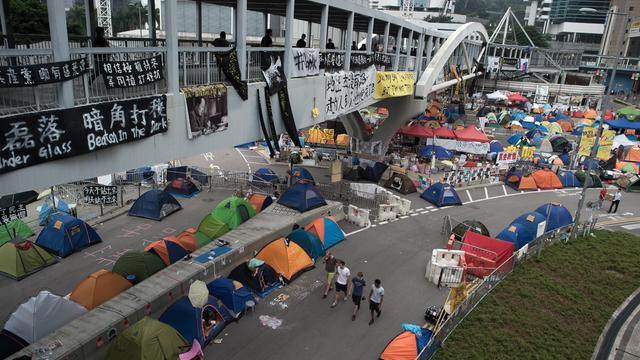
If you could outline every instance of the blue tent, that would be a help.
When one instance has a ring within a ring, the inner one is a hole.
[[[567,171],[559,174],[558,176],[564,188],[578,187],[582,186],[581,182],[579,181],[571,171]]]
[[[506,185],[508,185],[513,188],[513,189],[518,190],[519,184],[521,179],[523,175],[523,171],[515,169],[516,168],[511,168],[505,175],[504,180]]]
[[[530,130],[535,128],[538,126],[533,122],[522,122],[522,125],[524,129],[526,129]]]
[[[322,217],[313,221],[305,227],[305,230],[314,235],[322,242],[324,249],[328,249],[341,241],[345,240],[345,236],[343,232],[335,221],[330,217]]]
[[[208,289],[210,294],[220,300],[232,316],[238,318],[244,310],[248,301],[255,301],[253,294],[249,288],[238,282],[230,279],[221,277],[207,284]]]
[[[538,123],[543,121],[544,119],[542,115],[540,114],[535,114],[533,116],[534,118],[534,122],[538,122]]]
[[[517,112],[511,116],[511,121],[517,121],[522,122],[523,118],[524,120],[525,114],[522,112]]]
[[[526,137],[530,139],[534,139],[534,137],[540,137],[544,136],[544,132],[539,128],[545,128],[541,126],[528,131],[525,135]]]
[[[373,166],[368,166],[364,171],[363,178],[367,180],[375,182],[379,182],[381,177],[384,172],[388,167],[389,166],[385,164],[380,162],[376,162]]]
[[[629,129],[640,130],[640,121],[630,121],[623,117],[617,119],[605,122],[612,128],[615,129]]]
[[[313,177],[309,171],[305,168],[301,167],[294,167],[291,169],[292,183],[294,184],[301,180],[308,182],[309,182],[315,186],[315,182]]]
[[[166,177],[167,183],[175,179],[185,179],[190,178],[196,180],[199,184],[203,185],[207,185],[209,181],[209,176],[204,172],[192,167],[184,166],[180,166],[178,167],[168,168],[166,172]]]
[[[287,236],[287,239],[297,244],[315,261],[319,258],[325,255],[325,250],[323,244],[319,238],[315,235],[302,229],[296,229]]]
[[[545,221],[545,217],[537,212],[528,212],[513,220],[510,225],[503,229],[496,237],[498,239],[508,241],[514,243],[514,249],[519,249],[523,246],[536,238],[537,232],[538,224]]]
[[[507,141],[509,144],[514,145],[518,143],[523,137],[523,134],[521,133],[516,133],[509,137],[509,139]]]
[[[543,216],[547,221],[545,232],[551,231],[556,229],[573,223],[573,219],[571,213],[565,207],[560,204],[556,203],[547,203],[537,208],[535,211],[543,215]]]
[[[567,165],[571,162],[570,157],[568,153],[561,153],[563,154],[559,155],[560,160],[562,160],[565,165]]]
[[[231,316],[224,308],[218,305],[218,299],[210,295],[206,305],[201,308],[193,307],[188,297],[184,296],[166,309],[160,317],[159,321],[169,325],[181,334],[188,343],[192,343],[195,339],[203,346],[208,343],[223,330],[226,325],[227,321],[233,320]],[[207,317],[215,321],[215,325],[209,326],[205,325]]]
[[[253,175],[253,182],[264,183],[279,183],[279,179],[277,175],[272,169],[268,168],[259,168]]]
[[[560,112],[555,115],[555,119],[556,121],[560,120],[564,120],[569,118],[564,114],[565,113]]]
[[[504,151],[504,147],[499,141],[495,140],[492,140],[490,144],[490,151],[488,152],[494,152],[496,153]]]
[[[582,125],[575,127],[572,131],[572,135],[574,135],[581,136],[584,128],[584,125]]]
[[[44,248],[48,251],[61,257],[65,257],[83,248],[102,241],[100,237],[92,227],[81,220],[64,213],[56,213],[51,215],[49,222],[45,228],[41,231],[36,240],[36,244]]]
[[[281,195],[277,202],[280,204],[293,209],[303,212],[322,206],[327,205],[324,198],[314,185],[308,182],[298,182]]]
[[[421,194],[421,198],[426,200],[439,207],[443,206],[456,205],[462,205],[461,199],[459,197],[453,186],[448,184],[440,183],[435,183],[428,188]]]
[[[134,216],[146,218],[159,221],[176,211],[180,210],[182,208],[178,201],[169,193],[159,190],[150,190],[141,195],[132,205],[128,213],[129,216]]]
[[[440,146],[435,146],[435,151],[436,159],[440,160],[445,159],[450,159],[454,156],[450,151]],[[426,157],[430,158],[433,154],[434,145],[428,145],[418,149],[417,154],[420,157]]]
[[[57,212],[61,212],[65,213],[70,214],[70,210],[68,204],[62,200],[56,197],[52,201],[50,196],[42,205],[39,211],[39,225],[46,226],[48,222],[48,218],[53,214]],[[55,200],[55,210],[52,204]]]
[[[599,169],[600,165],[600,162],[596,159],[592,159],[590,160],[591,164],[591,170],[595,170]],[[588,158],[584,160],[582,164],[582,168],[585,170],[587,170],[589,166],[589,160]]]

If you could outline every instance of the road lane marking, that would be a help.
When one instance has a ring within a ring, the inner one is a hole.
[[[505,185],[502,185],[502,188],[505,196],[506,196],[508,195]]]
[[[488,199],[489,197],[487,187],[484,187],[485,197],[485,199]]]
[[[244,154],[237,148],[236,149],[236,150],[241,156],[245,162],[248,168],[250,173],[252,172],[251,167]]]
[[[418,213],[414,213],[410,215],[410,216],[414,217],[412,216],[417,216],[420,214]]]
[[[631,230],[640,229],[640,224],[637,223],[635,224],[620,226],[623,228],[627,230]]]
[[[469,199],[469,201],[473,202],[473,199],[471,195],[470,194],[469,190],[465,190],[467,195]]]
[[[425,211],[420,212],[420,214],[425,214],[429,213],[429,210],[425,210]]]

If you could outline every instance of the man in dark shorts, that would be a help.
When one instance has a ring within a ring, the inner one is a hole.
[[[352,316],[352,321],[355,321],[357,312],[360,308],[361,301],[363,298],[363,289],[366,285],[366,282],[363,276],[364,276],[362,272],[358,272],[356,277],[352,279],[353,288],[352,286],[352,300],[354,304],[354,308]]]
[[[384,294],[384,289],[381,285],[381,281],[379,279],[375,279],[374,284],[370,290],[369,299],[369,307],[371,314],[371,318],[369,324],[371,326],[374,322],[374,312],[376,312],[379,318],[381,314],[381,310]]]
[[[325,264],[326,278],[326,284],[325,291],[322,298],[326,298],[328,293],[332,288],[332,286],[335,275],[337,260],[331,252],[327,252],[323,260]]]
[[[336,271],[337,276],[335,284],[336,286],[336,294],[335,299],[331,307],[336,307],[340,293],[343,293],[343,301],[347,300],[348,289],[349,285],[350,270],[345,266],[345,262],[339,259],[338,264]]]

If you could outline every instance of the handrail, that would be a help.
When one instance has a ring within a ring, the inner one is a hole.
[[[118,54],[122,53],[124,48],[114,47],[93,47],[89,48],[73,48],[69,49],[70,54]],[[163,47],[143,47],[139,48],[126,48],[128,52],[143,53],[148,53],[165,52],[167,48]]]

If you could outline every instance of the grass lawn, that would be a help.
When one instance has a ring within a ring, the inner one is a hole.
[[[539,258],[532,258],[516,269],[487,296],[456,329],[437,353],[434,359],[590,359],[599,336],[613,313],[627,297],[640,287],[640,237],[621,232],[596,231],[597,238],[581,238],[565,244],[561,243],[545,248]]]

